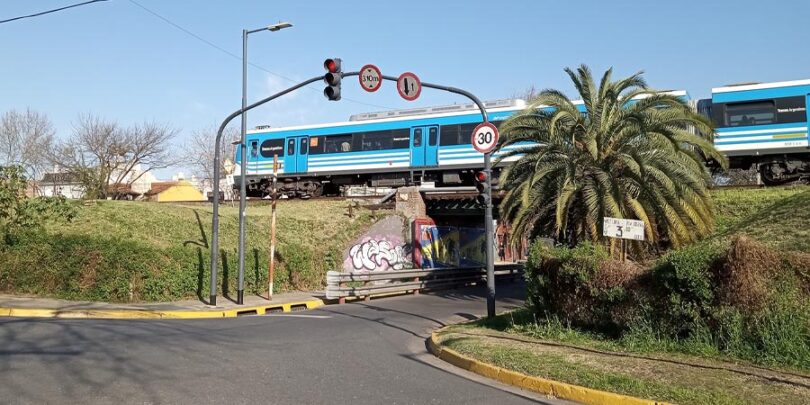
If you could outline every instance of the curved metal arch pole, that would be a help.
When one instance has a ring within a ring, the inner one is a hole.
[[[485,242],[487,251],[486,260],[487,288],[487,315],[490,319],[495,316],[495,293],[494,270],[494,247],[493,204],[491,197],[485,207]],[[484,122],[488,122],[488,114],[483,104],[476,96],[469,92],[458,88],[429,83],[421,82],[422,87],[432,88],[449,92],[465,96],[471,100],[476,104],[480,111]],[[491,152],[484,153],[484,170],[489,180],[487,193],[492,197],[491,164]],[[382,75],[383,79],[397,82],[398,78],[391,76]]]
[[[250,110],[307,85],[319,81],[323,80],[323,74],[307,80],[258,101],[234,112],[227,117],[222,123],[218,130],[216,138],[214,161],[213,207],[212,232],[211,249],[210,256],[211,262],[210,285],[209,305],[215,306],[217,294],[217,262],[218,258],[219,204],[220,169],[221,151],[221,141],[224,130],[231,121],[237,117]],[[342,75],[343,77],[359,75],[359,72],[347,72]],[[245,176],[246,172],[239,175]],[[245,155],[240,157],[244,159]]]

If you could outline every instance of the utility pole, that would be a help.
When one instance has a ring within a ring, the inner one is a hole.
[[[240,151],[241,155],[240,168],[240,189],[239,222],[238,259],[238,272],[237,305],[243,305],[244,301],[244,279],[245,257],[245,238],[246,192],[247,158],[246,132],[247,80],[247,56],[248,34],[267,30],[273,32],[286,28],[292,27],[292,24],[286,22],[280,23],[252,30],[242,30],[243,49],[242,64],[242,90]]]

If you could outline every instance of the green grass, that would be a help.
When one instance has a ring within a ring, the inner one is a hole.
[[[750,367],[718,357],[702,355],[690,355],[669,351],[664,347],[652,345],[636,346],[631,340],[616,340],[597,334],[576,330],[554,321],[535,321],[525,309],[486,320],[450,327],[440,334],[442,344],[476,359],[526,374],[612,392],[639,397],[685,404],[804,403],[810,399],[809,377],[789,372],[783,373]],[[798,381],[800,385],[778,384],[770,377]]]
[[[572,345],[614,352],[645,354],[665,354],[669,356],[682,357],[692,356],[753,366],[775,367],[783,370],[804,373],[810,372],[809,366],[784,361],[784,359],[770,359],[762,349],[758,351],[754,350],[746,356],[723,353],[708,336],[696,336],[680,339],[675,339],[662,335],[657,331],[649,327],[636,327],[624,333],[619,338],[592,329],[578,328],[565,323],[556,317],[540,318],[536,317],[527,309],[521,309],[490,319],[486,319],[472,323],[467,326],[523,336],[533,339],[552,341]]]
[[[756,189],[721,189],[712,191],[716,212],[716,237],[725,241],[734,235],[745,234],[776,249],[806,252],[810,252],[810,186],[794,186]]]
[[[207,296],[210,264],[211,208],[208,204],[184,205],[115,201],[98,201],[78,206],[78,215],[70,223],[56,222],[47,224],[43,230],[22,236],[18,242],[10,246],[0,246],[0,291],[5,292],[43,295],[61,298],[112,301],[163,301]],[[306,201],[291,200],[278,203],[277,232],[277,263],[274,284],[277,291],[320,288],[325,281],[325,271],[341,267],[343,247],[371,223],[370,213],[361,210],[354,219],[346,215],[346,203],[339,201]],[[259,293],[266,290],[270,237],[270,205],[251,205],[247,210],[246,293]],[[219,269],[220,290],[234,297],[237,283],[237,208],[224,204],[220,208]]]

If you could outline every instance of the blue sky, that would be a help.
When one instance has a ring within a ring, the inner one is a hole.
[[[405,71],[415,72],[424,81],[455,86],[474,92],[482,99],[508,98],[530,87],[559,89],[575,97],[563,67],[587,63],[597,75],[612,65],[619,76],[642,70],[651,86],[662,89],[686,89],[695,99],[709,96],[711,87],[740,82],[763,82],[810,78],[810,53],[806,42],[810,35],[810,2],[799,0],[787,1],[582,1],[364,1],[244,0],[225,1],[112,0],[0,25],[0,112],[29,107],[49,115],[60,137],[68,135],[78,114],[92,112],[126,125],[147,120],[166,121],[179,130],[178,147],[191,131],[219,124],[230,113],[239,108],[241,97],[241,61],[191,36],[137,6],[134,1],[233,54],[241,56],[241,30],[290,20],[295,26],[279,32],[251,34],[248,60],[264,69],[249,67],[248,97],[251,102],[302,80],[321,74],[324,57],[342,57],[345,70],[355,70],[367,63],[374,63],[386,74],[396,76]],[[398,97],[393,83],[387,81],[377,93],[365,93],[354,78],[344,80],[342,102],[328,102],[319,83],[260,108],[249,115],[248,127],[263,124],[281,126],[346,120],[353,113],[463,102],[459,97],[426,89],[415,102],[407,102]],[[75,3],[80,0],[2,0],[0,20]],[[161,171],[160,176],[169,177],[172,171]]]

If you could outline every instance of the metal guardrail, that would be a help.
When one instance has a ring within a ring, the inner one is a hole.
[[[422,290],[445,289],[461,287],[485,281],[486,271],[484,267],[459,267],[453,268],[418,269],[377,272],[343,272],[331,271],[327,272],[327,285],[325,293],[327,299],[338,299],[340,303],[344,303],[347,297],[362,297],[368,300],[371,296],[384,294],[401,293],[410,293],[417,294]],[[500,264],[495,266],[495,276],[516,278],[522,274],[523,268],[522,264]]]

